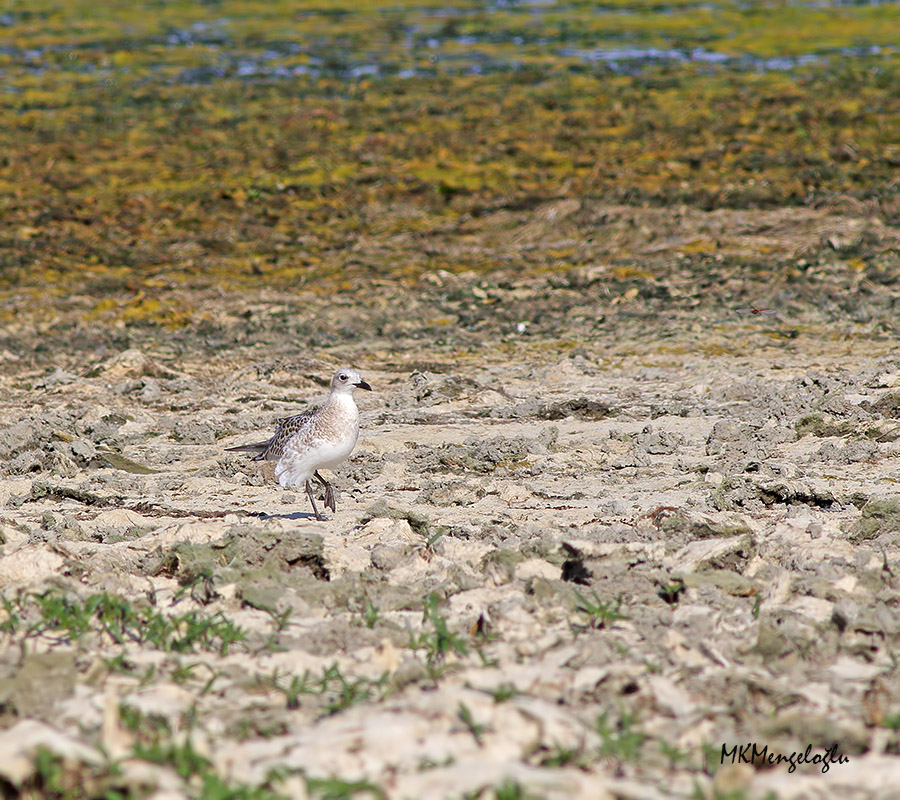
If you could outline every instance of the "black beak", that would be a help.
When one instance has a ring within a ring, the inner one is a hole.
[[[372,387],[365,381],[361,381],[353,385],[356,386],[355,387],[370,391],[372,391]]]

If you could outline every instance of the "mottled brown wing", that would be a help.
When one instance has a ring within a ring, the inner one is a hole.
[[[267,460],[276,460],[280,458],[288,441],[295,435],[305,428],[318,409],[313,408],[300,414],[277,420],[275,433],[269,441],[268,446],[261,458]]]

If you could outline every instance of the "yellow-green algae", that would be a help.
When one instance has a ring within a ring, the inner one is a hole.
[[[545,270],[551,258],[560,270],[578,263],[572,247],[559,247],[535,263],[524,248],[498,256],[478,246],[490,233],[471,227],[484,212],[570,198],[639,205],[685,204],[703,209],[809,205],[839,197],[893,203],[900,160],[898,58],[888,46],[899,15],[897,5],[814,8],[800,4],[608,3],[629,13],[599,13],[594,3],[571,2],[527,13],[523,7],[461,1],[449,15],[438,2],[313,3],[309,2],[127,3],[43,2],[9,4],[0,67],[4,82],[0,110],[0,287],[21,309],[49,297],[81,294],[86,320],[153,321],[173,327],[204,316],[177,294],[182,287],[347,286],[354,276],[409,279],[427,270]],[[620,72],[566,52],[607,47],[658,47],[689,54],[693,47],[741,58],[816,54],[813,63],[780,71],[733,64],[646,61]],[[463,245],[449,257],[422,246],[429,236],[457,229]],[[699,255],[716,251],[715,238],[695,237],[682,251]],[[354,65],[384,67],[381,76],[353,73]],[[277,73],[305,63],[311,74]],[[257,71],[239,74],[245,56]]]

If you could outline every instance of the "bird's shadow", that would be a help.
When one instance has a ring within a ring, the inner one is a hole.
[[[248,516],[252,516],[262,520],[276,519],[293,520],[317,520],[316,516],[310,512],[302,512],[301,511],[284,514],[268,514],[264,512],[249,512]]]

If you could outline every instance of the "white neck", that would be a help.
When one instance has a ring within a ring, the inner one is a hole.
[[[329,402],[348,410],[357,411],[357,407],[351,392],[347,391],[348,392],[332,392]]]

